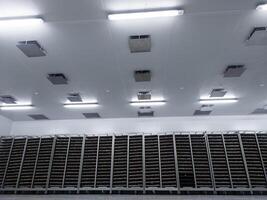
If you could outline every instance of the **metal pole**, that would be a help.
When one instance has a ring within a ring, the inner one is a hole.
[[[257,145],[258,150],[260,157],[263,170],[265,178],[266,183],[267,185],[267,176],[265,167],[262,155],[261,148],[259,144],[258,137],[258,136],[255,132],[255,137]]]
[[[161,164],[161,158],[160,143],[160,136],[159,135],[157,136],[158,140],[158,151],[159,165],[159,169],[160,183],[160,188],[162,188],[162,179]]]
[[[232,179],[231,170],[228,158],[228,155],[226,146],[224,136],[222,133],[221,135],[224,148],[225,155],[226,159],[227,165],[229,176],[231,188],[233,188],[234,187]]]
[[[145,194],[146,190],[146,174],[145,159],[145,137],[143,133],[142,138],[142,159],[143,163],[142,161],[143,165],[143,194]]]
[[[69,136],[67,149],[65,161],[64,172],[62,182],[62,188],[64,188],[65,180],[66,177],[64,176],[66,176],[67,166],[69,151],[71,140],[71,136],[70,138]]]
[[[127,139],[127,188],[129,188],[129,154],[130,148],[129,145],[130,147],[129,138],[130,138],[128,134]]]
[[[194,174],[195,188],[197,188],[197,182],[195,169],[194,158],[192,146],[191,138],[191,134],[189,134],[189,141],[191,154],[191,158],[193,171]]]
[[[96,163],[95,170],[94,186],[95,189],[97,186],[97,179],[98,165],[99,150],[100,136],[98,136],[97,149]]]
[[[113,135],[112,138],[112,150],[111,159],[111,163],[110,178],[110,194],[112,194],[113,182],[113,175],[114,161],[114,155],[115,141],[115,135]]]

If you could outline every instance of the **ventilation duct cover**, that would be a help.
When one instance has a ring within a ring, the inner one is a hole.
[[[0,101],[1,101],[6,104],[16,104],[16,100],[17,101],[14,97],[7,95],[2,95],[4,96],[0,96]]]
[[[138,111],[138,117],[153,117],[154,115],[154,111],[146,112],[142,112]]]
[[[245,69],[244,65],[230,65],[232,66],[228,66],[224,72],[224,77],[227,77],[225,78],[230,77],[228,78],[233,77],[239,77],[245,72],[246,68]]]
[[[151,100],[151,92],[149,91],[142,91],[138,92],[137,96],[138,98],[138,100]]]
[[[151,81],[151,71],[149,70],[137,70],[139,71],[135,71],[134,76],[136,82],[147,82]]]
[[[246,43],[249,45],[267,45],[267,28],[265,27],[257,27],[253,29],[248,38]]]
[[[20,41],[16,46],[28,57],[37,57],[46,56],[46,52],[37,41]]]
[[[200,109],[198,110],[203,111],[205,112],[206,111],[212,111],[213,110],[213,106],[215,105],[202,105]]]
[[[267,109],[259,108],[257,109],[256,109],[250,114],[267,114]]]
[[[151,39],[150,35],[134,35],[129,37],[129,44],[130,52],[133,53],[150,52],[151,50]]]
[[[96,118],[100,118],[100,115],[97,113],[83,113],[84,117],[89,119]]]
[[[48,120],[49,118],[44,115],[40,114],[33,114],[28,116],[35,120]]]
[[[79,93],[70,93],[68,97],[66,98],[71,102],[82,102],[82,99]]]
[[[68,81],[64,74],[60,73],[56,74],[49,74],[48,77],[47,77],[50,82],[55,85],[60,85],[67,84],[68,82]]]
[[[224,97],[227,92],[228,91],[226,91],[223,89],[213,89],[210,95],[210,97]]]
[[[194,114],[193,115],[197,116],[201,116],[210,115],[212,111],[211,110],[209,111],[195,110]]]

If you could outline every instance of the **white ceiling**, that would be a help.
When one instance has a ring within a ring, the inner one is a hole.
[[[15,121],[31,120],[27,114],[45,114],[51,119],[76,119],[83,118],[82,112],[99,112],[103,118],[130,117],[136,117],[138,108],[131,107],[128,103],[140,89],[152,89],[152,96],[165,98],[168,102],[165,106],[153,108],[156,116],[189,116],[193,114],[194,110],[199,108],[198,99],[204,95],[208,95],[212,88],[223,87],[241,100],[235,104],[221,105],[215,106],[212,115],[245,115],[250,113],[255,109],[267,105],[267,46],[246,46],[245,41],[252,28],[258,26],[267,26],[267,13],[255,11],[258,0],[133,0],[0,0],[0,17],[12,14],[42,15],[46,23],[34,27],[6,28],[0,28],[0,95],[12,95],[22,102],[31,102],[37,107],[29,111],[1,111],[1,114]],[[137,9],[156,9],[168,7],[181,7],[185,9],[185,15],[173,18],[125,21],[107,21],[107,13]],[[71,110],[61,107],[66,100],[66,95],[71,92],[80,92],[81,96],[90,100],[96,100],[101,104],[99,108],[83,110]],[[134,34],[150,34],[152,38],[152,53],[131,54],[128,48],[128,36]],[[28,58],[16,47],[16,43],[22,40],[38,40],[48,52],[47,57],[33,58]],[[247,68],[246,72],[239,78],[227,79],[223,78],[222,73],[228,64],[245,64]],[[152,73],[152,81],[148,83],[135,83],[132,72],[137,69],[150,69]],[[68,85],[54,86],[46,79],[47,73],[64,73],[70,81]],[[260,88],[259,84],[266,84]]]

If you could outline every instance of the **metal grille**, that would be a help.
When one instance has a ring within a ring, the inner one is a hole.
[[[267,133],[240,132],[238,133],[184,133],[113,135],[99,136],[79,135],[70,136],[64,135],[40,137],[2,137],[0,141],[0,178],[1,182],[0,193],[33,193],[53,194],[62,193],[66,194],[73,193],[107,193],[156,194],[207,194],[253,194],[267,194]]]

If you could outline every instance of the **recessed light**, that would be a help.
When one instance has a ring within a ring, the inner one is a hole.
[[[45,21],[40,17],[33,16],[30,16],[26,17],[12,17],[0,18],[0,26],[4,25],[13,26],[21,25],[25,26],[30,25],[35,25],[43,23]]]
[[[32,109],[35,107],[32,105],[2,105],[1,107],[0,105],[0,109],[3,110],[25,110]]]
[[[175,10],[170,10],[156,11],[138,12],[123,13],[113,14],[109,14],[108,17],[109,20],[125,20],[142,19],[150,18],[165,17],[172,17],[185,14],[184,13],[184,10],[180,10],[174,9]]]
[[[179,90],[184,90],[186,88],[183,87],[179,87]]]
[[[63,106],[66,108],[92,108],[97,107],[100,105],[96,102],[94,103],[72,103],[64,104]]]
[[[199,103],[204,104],[223,104],[230,103],[234,103],[238,102],[238,98],[211,98],[207,99],[201,99],[200,98]]]
[[[267,11],[267,4],[261,4],[257,6],[256,9],[256,10],[263,11]]]
[[[131,104],[129,105],[141,107],[144,106],[161,106],[166,104],[166,101],[133,101],[129,103]]]

